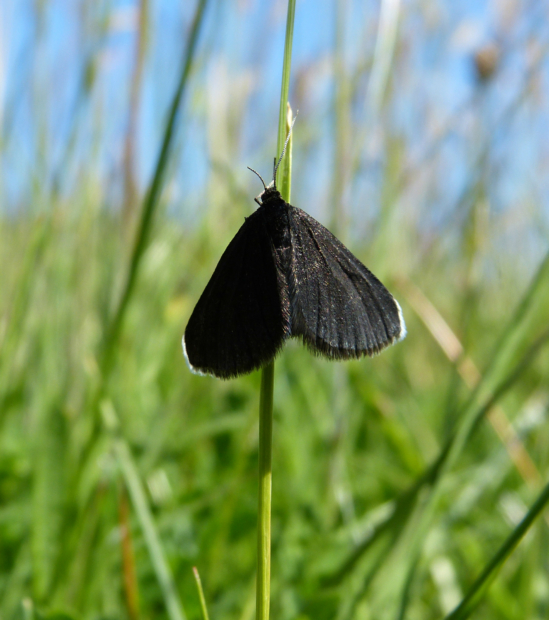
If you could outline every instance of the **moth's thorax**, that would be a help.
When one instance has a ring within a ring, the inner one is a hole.
[[[275,187],[269,186],[257,197],[263,206],[266,206],[271,203],[277,202],[283,200],[281,194]]]
[[[285,272],[289,263],[291,243],[288,215],[288,204],[285,202],[280,193],[276,188],[269,186],[261,195],[262,202],[258,212],[268,230],[268,233],[277,256],[277,267],[281,269]]]

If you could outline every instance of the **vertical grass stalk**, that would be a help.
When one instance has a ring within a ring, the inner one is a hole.
[[[293,34],[295,10],[295,0],[289,0],[288,5],[284,55],[279,115],[279,120],[277,140],[277,157],[281,154],[286,139],[287,131],[287,110],[291,65],[291,61]],[[287,196],[282,189],[282,182],[280,182],[279,190],[285,200],[289,201],[289,189]],[[284,181],[284,165],[282,169],[281,181]]]
[[[271,539],[271,505],[272,483],[272,418],[274,371],[274,362],[270,362],[262,371],[260,401],[259,424],[259,482],[258,505],[258,557],[256,603],[256,620],[268,620],[269,616],[270,598]]]
[[[193,566],[193,572],[195,579],[196,584],[199,597],[201,610],[202,614],[202,620],[209,620],[209,617],[205,598],[199,573],[197,568]]]
[[[272,417],[273,405],[274,361],[262,369],[259,417],[259,458],[258,529],[258,557],[256,603],[256,620],[268,620],[270,608],[271,537],[272,458]],[[289,0],[288,7],[284,55],[277,141],[277,157],[282,151],[287,133],[291,124],[291,110],[288,104],[288,100],[295,7],[295,0]],[[290,139],[284,160],[279,170],[277,187],[286,201],[290,201],[291,181],[291,160],[292,142]]]

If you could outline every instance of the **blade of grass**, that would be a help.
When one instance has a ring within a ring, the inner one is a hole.
[[[400,12],[400,0],[383,0],[381,5],[376,43],[373,63],[370,78],[368,85],[367,98],[373,121],[375,121],[383,102],[383,99],[390,76],[390,71],[396,47]]]
[[[200,577],[197,567],[193,567],[193,572],[195,579],[199,596],[202,614],[203,620],[209,620],[209,617],[206,604]]]
[[[21,266],[17,279],[17,289],[11,292],[5,291],[4,294],[9,301],[7,308],[6,321],[7,328],[0,331],[0,427],[8,410],[6,404],[10,393],[16,384],[22,381],[16,374],[17,365],[13,364],[17,350],[20,345],[31,305],[37,279],[36,274],[38,265],[42,264],[46,248],[51,237],[51,220],[45,220],[42,216],[36,219],[36,225],[23,258]]]
[[[198,0],[183,58],[183,66],[179,82],[168,115],[162,143],[151,184],[145,196],[140,215],[132,254],[122,294],[110,321],[107,322],[99,360],[102,380],[90,396],[90,409],[96,414],[99,410],[99,406],[104,395],[112,368],[126,312],[134,290],[141,261],[149,240],[153,218],[159,203],[165,175],[173,141],[175,136],[176,123],[180,106],[194,62],[198,37],[203,21],[207,0]],[[95,443],[100,425],[99,420],[95,416],[89,440],[81,452],[79,466],[75,469],[74,478],[78,479],[82,472]]]
[[[149,25],[149,0],[139,0],[139,14],[133,63],[130,86],[128,124],[124,142],[123,161],[124,194],[123,207],[123,221],[125,229],[122,233],[127,233],[131,226],[137,203],[138,192],[135,178],[136,140],[140,106],[141,101],[139,96],[143,81],[146,48],[148,43]]]
[[[185,620],[186,616],[179,598],[170,568],[164,554],[160,539],[138,472],[127,444],[122,438],[115,440],[114,447],[134,508],[142,530],[149,553],[163,596],[168,614],[171,620]]]
[[[519,303],[514,313],[500,337],[495,347],[489,363],[471,397],[470,403],[474,403],[476,399],[483,398],[486,393],[492,391],[492,387],[501,374],[501,369],[512,360],[524,337],[524,332],[526,328],[526,317],[539,297],[541,287],[549,281],[549,250],[545,256]]]
[[[27,541],[24,545],[19,548],[17,555],[12,562],[12,569],[7,578],[3,587],[2,596],[0,600],[0,617],[5,618],[16,618],[21,602],[28,594],[29,576],[32,564],[32,555],[31,542]]]
[[[496,572],[502,565],[519,543],[535,520],[549,501],[549,482],[543,489],[539,496],[526,515],[501,546],[482,572],[472,585],[466,595],[457,607],[447,616],[445,620],[462,620],[469,617],[472,612],[479,602],[479,599],[482,592],[496,576]]]
[[[270,609],[271,536],[272,461],[272,419],[274,376],[274,361],[262,369],[260,396],[259,427],[259,457],[258,530],[258,560],[256,594],[256,620],[268,620]],[[289,0],[288,6],[279,116],[279,120],[276,155],[281,155],[289,128],[288,117],[291,122],[291,112],[288,101],[295,6],[295,0]],[[290,138],[285,158],[281,165],[281,174],[278,186],[282,196],[286,201],[290,201],[291,181],[291,160],[292,142]]]
[[[113,361],[113,355],[116,349],[128,305],[133,293],[141,261],[149,239],[153,218],[159,203],[168,161],[176,131],[176,123],[181,103],[193,65],[198,37],[203,20],[207,0],[199,0],[195,12],[186,48],[184,54],[183,67],[180,78],[170,109],[162,143],[153,178],[144,200],[127,276],[120,299],[106,332],[102,360],[103,375],[108,377]]]
[[[55,405],[45,409],[39,424],[36,440],[33,491],[32,547],[33,551],[33,584],[34,596],[38,602],[44,601],[55,589],[63,548],[63,517],[67,491],[66,470],[66,457],[68,438],[67,424],[62,411]]]
[[[179,598],[173,577],[164,553],[150,507],[138,471],[127,442],[119,434],[118,417],[111,403],[103,400],[101,407],[102,416],[106,427],[113,437],[113,449],[118,461],[133,506],[142,531],[149,554],[163,597],[170,620],[187,620],[182,604]]]
[[[349,173],[351,169],[348,159],[349,149],[349,140],[351,133],[351,84],[346,70],[345,53],[346,19],[349,10],[348,1],[340,1],[335,4],[333,61],[334,67],[334,93],[333,97],[334,115],[334,145],[332,167],[331,198],[331,209],[329,230],[339,238],[345,238],[346,228],[344,220],[347,215],[344,202],[346,189],[350,178]]]
[[[139,612],[139,595],[136,571],[136,567],[131,530],[130,515],[126,488],[121,484],[119,485],[118,496],[119,519],[121,534],[121,551],[124,582],[124,590],[127,614],[130,620],[138,620],[140,615]]]

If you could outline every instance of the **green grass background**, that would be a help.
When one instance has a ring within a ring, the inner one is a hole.
[[[0,618],[200,618],[200,607],[191,568],[199,567],[211,618],[243,620],[254,617],[259,373],[227,382],[191,375],[183,360],[180,341],[187,320],[222,251],[252,207],[253,191],[240,187],[230,174],[212,175],[203,191],[207,201],[198,225],[189,228],[167,211],[169,191],[163,193],[177,126],[191,116],[198,103],[188,102],[171,126],[165,121],[165,159],[158,160],[156,181],[125,210],[107,205],[106,190],[91,171],[66,195],[41,186],[37,166],[33,203],[0,219]],[[337,364],[313,357],[296,342],[289,343],[276,363],[274,406],[272,618],[280,619],[443,619],[457,606],[506,540],[518,543],[518,525],[548,481],[548,350],[549,264],[535,257],[525,267],[500,242],[510,221],[487,206],[489,161],[472,162],[471,181],[454,226],[422,245],[417,218],[405,211],[399,198],[406,187],[405,145],[388,131],[384,143],[386,162],[381,173],[382,199],[370,244],[355,242],[338,208],[357,166],[335,168],[327,190],[333,198],[332,225],[400,300],[410,335],[375,359]],[[491,582],[471,616],[483,619],[541,619],[549,617],[549,513],[541,511],[519,546],[490,572]],[[344,162],[353,137],[346,122],[352,83],[339,75],[335,84],[333,147]],[[192,34],[201,28],[201,2],[187,33],[180,83],[183,100],[198,57]],[[294,162],[300,158],[300,141],[315,131],[301,114],[294,133]],[[531,223],[543,220],[543,205],[531,206]],[[384,96],[397,97],[393,85]]]

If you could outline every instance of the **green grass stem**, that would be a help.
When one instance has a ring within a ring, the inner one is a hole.
[[[276,156],[279,157],[282,152],[287,135],[288,104],[291,63],[295,9],[295,0],[289,0],[288,6],[283,65],[278,127]],[[290,174],[289,163],[291,160],[291,144],[288,144],[286,155],[281,165],[277,186],[283,198],[289,203],[290,198]]]
[[[208,614],[206,602],[199,573],[197,568],[193,566],[193,572],[199,596],[199,597],[203,620],[209,620],[209,616]]]
[[[259,424],[259,454],[258,545],[256,604],[256,620],[268,620],[270,609],[271,538],[272,467],[272,430],[273,408],[274,361],[262,368],[260,399]],[[279,121],[276,157],[281,154],[291,122],[291,112],[288,101],[295,6],[295,0],[289,0],[288,7],[279,116]],[[290,139],[279,173],[278,188],[286,202],[290,200],[291,184],[291,162],[292,140]]]
[[[272,417],[273,403],[274,361],[262,368],[259,421],[259,486],[258,509],[258,563],[256,601],[256,619],[261,620],[268,620],[269,616],[270,602],[271,542],[271,510],[272,488]]]

